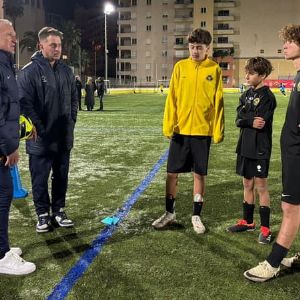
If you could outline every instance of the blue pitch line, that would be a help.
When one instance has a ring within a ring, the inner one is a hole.
[[[116,224],[105,227],[96,238],[92,243],[91,247],[85,251],[79,260],[70,270],[60,282],[55,286],[53,292],[48,296],[47,300],[57,300],[64,299],[68,294],[77,281],[77,280],[81,278],[84,273],[88,268],[93,261],[100,253],[105,243],[112,235],[117,228]],[[150,184],[163,164],[166,160],[168,156],[168,149],[153,167],[149,173],[131,195],[121,208],[120,208],[115,216],[120,219],[119,223],[122,222],[130,211],[132,206],[133,206],[140,196],[146,189]]]

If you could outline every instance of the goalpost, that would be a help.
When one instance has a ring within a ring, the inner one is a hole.
[[[110,84],[110,80],[104,80],[105,92],[106,94],[110,94],[110,88],[111,90]]]
[[[169,87],[169,80],[157,80],[156,91],[160,93],[161,92],[165,89]]]

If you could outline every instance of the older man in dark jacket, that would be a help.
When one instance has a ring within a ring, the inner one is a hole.
[[[36,129],[36,138],[26,142],[26,150],[29,155],[29,161],[32,183],[33,198],[38,218],[38,222],[36,228],[36,232],[48,232],[51,227],[50,207],[52,210],[52,220],[58,225],[62,227],[69,227],[73,226],[73,222],[68,218],[64,210],[68,179],[70,152],[73,146],[73,139],[74,127],[76,120],[78,101],[74,75],[69,67],[60,60],[61,54],[61,47],[62,33],[51,27],[45,27],[40,30],[39,35],[40,50],[33,55],[30,63],[25,66],[20,73],[18,81],[20,97],[21,111],[31,119]],[[48,181],[51,170],[52,171],[51,178],[52,182],[51,201],[48,192]]]
[[[18,149],[19,145],[19,107],[17,87],[12,59],[16,43],[16,34],[10,21],[4,19],[0,19],[0,274],[23,275],[33,272],[36,268],[34,264],[27,262],[20,258],[22,252],[20,248],[9,248],[8,227],[9,211],[13,195],[13,184],[9,168],[17,163],[19,159]]]

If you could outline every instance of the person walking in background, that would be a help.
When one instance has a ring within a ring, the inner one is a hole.
[[[16,41],[16,34],[11,22],[5,19],[0,19],[0,274],[23,275],[34,272],[36,268],[35,264],[27,262],[20,257],[22,253],[21,248],[10,248],[9,244],[8,231],[9,212],[13,195],[13,182],[10,171],[10,167],[17,164],[19,159],[18,146],[19,148],[19,119],[20,111],[17,85],[13,66],[12,55],[15,51]]]
[[[105,91],[106,91],[105,84],[103,77],[99,77],[96,82],[97,93],[100,101],[100,106],[98,110],[101,111],[103,111],[104,108],[103,103],[103,99]]]
[[[81,102],[82,94],[82,84],[80,78],[80,76],[78,75],[76,76],[75,77],[76,85],[78,100],[78,104],[79,110],[82,110]]]
[[[193,172],[194,181],[193,194],[193,209],[192,222],[194,230],[197,234],[201,234],[205,232],[205,227],[200,219],[200,215],[204,201],[205,187],[205,178],[207,174],[209,153],[212,136],[215,143],[220,143],[224,137],[224,117],[222,75],[221,69],[218,64],[208,58],[209,46],[212,40],[211,35],[208,31],[200,29],[195,29],[188,36],[189,49],[190,57],[176,63],[172,74],[169,91],[166,101],[164,114],[163,127],[163,132],[165,136],[171,139],[167,167],[166,192],[165,198],[166,208],[166,212],[151,224],[156,229],[162,228],[176,221],[175,206],[175,202],[177,190],[178,173],[189,172]]]
[[[33,198],[38,219],[36,227],[36,231],[40,233],[47,232],[51,229],[51,225],[50,208],[52,211],[52,220],[53,224],[63,227],[69,227],[73,226],[73,221],[66,216],[65,209],[66,195],[68,183],[68,178],[70,155],[71,150],[73,146],[74,134],[74,128],[77,116],[78,96],[75,82],[75,78],[70,68],[60,59],[61,57],[62,46],[61,42],[63,34],[55,28],[49,27],[43,27],[38,34],[40,51],[34,53],[29,64],[28,64],[21,70],[18,81],[21,107],[21,111],[32,120],[37,132],[37,139],[26,141],[26,151],[29,155],[29,165],[31,176]],[[48,181],[51,170],[51,202],[48,190]]]
[[[85,93],[86,91],[85,100],[85,105],[87,106],[87,110],[90,111],[92,111],[94,107],[95,101],[94,97],[95,87],[95,83],[93,81],[92,77],[88,77],[85,87]]]
[[[294,256],[289,258],[285,258],[289,250],[299,231],[300,223],[300,187],[299,183],[300,173],[300,161],[299,157],[300,149],[300,122],[299,118],[300,106],[300,25],[288,25],[281,29],[280,36],[283,41],[283,52],[286,60],[292,60],[297,73],[295,79],[295,83],[291,93],[286,115],[285,122],[282,129],[281,136],[281,150],[282,172],[282,209],[283,215],[280,229],[276,241],[273,245],[271,252],[264,261],[260,263],[255,267],[244,272],[244,276],[248,279],[255,282],[263,282],[278,276],[280,269],[280,265],[290,268],[296,263],[300,263],[300,252]]]
[[[248,60],[245,66],[245,70],[246,74],[245,79],[250,87],[240,98],[239,105],[237,111],[236,125],[240,128],[240,134],[236,150],[237,154],[237,159],[236,170],[237,174],[243,177],[244,196],[243,205],[243,219],[239,220],[236,224],[227,228],[227,231],[235,233],[255,230],[255,224],[253,220],[256,191],[259,197],[260,206],[259,211],[261,224],[258,242],[262,244],[269,244],[271,241],[270,218],[270,198],[267,181],[271,153],[272,145],[272,130],[273,116],[276,105],[276,99],[269,87],[264,85],[264,81],[271,72],[272,68],[270,61],[262,57],[256,57]]]

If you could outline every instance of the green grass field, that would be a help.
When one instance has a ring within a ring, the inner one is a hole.
[[[225,94],[226,133],[224,143],[217,145],[212,144],[207,182],[206,202],[202,214],[202,219],[207,228],[207,233],[199,236],[194,233],[190,222],[192,210],[192,174],[180,175],[176,206],[178,225],[162,231],[154,231],[151,226],[152,221],[164,212],[165,163],[148,188],[140,197],[128,215],[105,244],[101,252],[71,290],[66,299],[228,299],[300,299],[300,270],[284,271],[278,279],[262,284],[249,283],[242,275],[245,270],[264,260],[272,246],[257,244],[258,231],[234,235],[225,232],[226,227],[241,217],[242,189],[241,179],[235,173],[235,148],[239,132],[234,123],[238,94]],[[25,277],[0,276],[0,299],[46,299],[61,280],[105,227],[100,220],[115,213],[138,186],[168,147],[168,140],[162,136],[161,129],[165,96],[144,94],[131,95],[109,96],[105,98],[105,112],[79,112],[76,130],[75,146],[72,153],[67,206],[66,210],[77,226],[72,229],[58,229],[48,234],[37,234],[35,230],[36,218],[31,196],[13,202],[10,217],[10,232],[11,246],[21,246],[24,253],[24,258],[37,263],[37,272]],[[280,203],[281,183],[279,138],[288,99],[277,94],[278,107],[274,119],[273,151],[269,177],[269,182],[272,204],[271,224],[274,235],[278,233],[281,217]],[[27,158],[22,144],[22,160],[19,166],[24,186],[30,189],[30,182]],[[300,249],[299,234],[292,248],[291,254]],[[258,212],[256,208],[255,220],[259,224]]]

